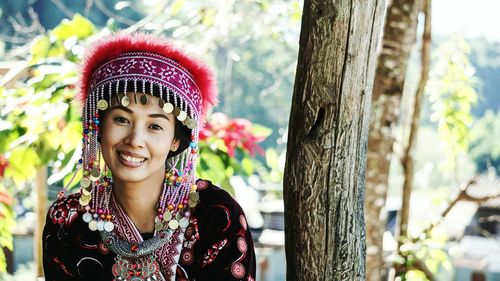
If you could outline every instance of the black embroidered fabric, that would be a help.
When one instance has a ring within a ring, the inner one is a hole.
[[[255,257],[253,241],[247,225],[245,216],[239,204],[225,191],[213,185],[208,180],[206,184],[198,185],[200,201],[192,213],[190,225],[186,228],[184,241],[176,271],[176,281],[192,280],[200,281],[205,280],[255,280]],[[44,269],[46,281],[69,281],[76,280],[109,281],[114,279],[111,270],[114,263],[115,254],[104,247],[98,232],[92,232],[81,218],[84,212],[81,208],[78,201],[80,194],[76,193],[57,200],[49,210],[43,234],[43,255]],[[144,239],[150,238],[153,233],[142,233]]]

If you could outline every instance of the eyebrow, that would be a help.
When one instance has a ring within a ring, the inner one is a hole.
[[[133,114],[133,111],[130,109],[121,105],[117,105],[112,107],[112,110],[117,109],[123,110],[124,111],[130,114]],[[168,121],[170,120],[166,115],[158,113],[153,113],[155,114],[149,114],[148,117],[153,118],[163,118],[167,120]]]
[[[155,118],[163,118],[169,121],[169,119],[166,115],[162,114],[149,114],[148,117]]]

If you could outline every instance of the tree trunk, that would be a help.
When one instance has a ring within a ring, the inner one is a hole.
[[[403,91],[408,60],[416,35],[417,18],[420,7],[420,0],[394,0],[388,6],[382,42],[382,48],[378,61],[374,84],[368,146],[368,157],[367,164],[365,213],[367,237],[367,281],[380,281],[384,271],[383,242],[383,234],[385,230],[385,212],[384,208],[388,186],[390,163],[394,145],[393,128],[399,118],[400,103]]]
[[[424,0],[423,10],[425,15],[421,55],[421,77],[416,91],[408,142],[405,147],[404,154],[401,159],[404,175],[401,210],[399,216],[398,230],[396,237],[398,243],[397,254],[401,254],[400,249],[403,242],[408,238],[408,227],[410,206],[414,172],[414,162],[413,153],[417,137],[420,118],[420,114],[423,97],[429,74],[430,64],[431,32],[431,0]],[[404,267],[397,267],[396,276],[401,274],[405,275],[408,269]],[[427,276],[428,272],[422,270]],[[428,277],[431,281],[433,276]]]
[[[385,0],[375,1],[325,1],[313,1],[305,0],[296,78],[291,110],[284,181],[285,223],[285,241],[287,264],[287,280],[365,280],[365,234],[363,208],[364,196],[364,173],[366,166],[366,152],[370,101],[376,62],[376,48],[380,36]]]
[[[36,205],[37,223],[36,228],[34,232],[34,237],[35,243],[34,243],[36,270],[36,277],[44,276],[43,270],[43,266],[42,235],[46,217],[47,211],[47,196],[48,191],[47,182],[47,166],[43,166],[38,168],[36,175],[36,193],[37,201]]]
[[[430,65],[431,30],[430,0],[425,0],[425,5],[424,9],[425,13],[425,20],[421,56],[421,77],[416,91],[410,130],[407,144],[402,159],[402,165],[404,173],[403,194],[401,213],[401,219],[399,225],[399,235],[406,237],[408,228],[410,195],[412,187],[414,171],[414,165],[413,152],[417,138],[420,117],[421,105],[423,100],[423,96],[428,78]]]

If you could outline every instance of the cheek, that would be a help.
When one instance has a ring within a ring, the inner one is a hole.
[[[155,139],[151,148],[154,152],[154,153],[162,158],[166,159],[168,154],[170,151],[173,136],[169,135],[162,135],[164,136]]]
[[[100,134],[101,142],[100,140],[102,150],[110,149],[113,144],[117,143],[121,136],[119,135],[123,134],[120,129],[120,128],[112,124],[112,120],[105,120],[102,127],[101,126]]]

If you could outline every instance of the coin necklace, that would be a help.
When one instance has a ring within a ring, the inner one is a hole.
[[[185,182],[186,178],[175,169],[165,174],[165,179],[155,218],[155,235],[151,238],[140,243],[131,243],[120,238],[114,230],[115,215],[111,212],[109,207],[112,194],[112,179],[105,176],[100,180],[95,181],[96,186],[93,198],[89,200],[85,195],[88,187],[92,185],[90,179],[81,181],[83,201],[85,212],[83,218],[91,231],[99,231],[102,240],[107,248],[116,253],[115,262],[112,268],[112,272],[116,280],[164,280],[161,274],[160,266],[156,260],[156,251],[168,241],[176,229],[180,228],[184,230],[189,224],[190,213],[189,209],[195,207],[199,199],[195,183],[186,191]]]

